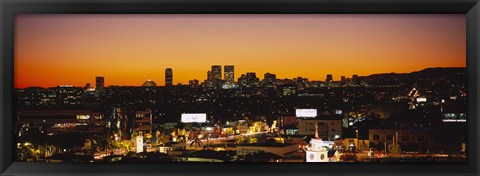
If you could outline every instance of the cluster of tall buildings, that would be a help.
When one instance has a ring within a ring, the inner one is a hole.
[[[238,87],[256,87],[260,86],[269,87],[275,87],[278,81],[276,75],[268,72],[264,74],[264,79],[262,80],[258,77],[255,72],[248,72],[245,74],[243,74],[239,77],[237,82],[235,82],[235,73],[234,65],[224,65],[222,73],[222,65],[212,65],[210,70],[207,71],[207,79],[202,82],[196,79],[190,80],[188,85],[192,88],[196,88],[201,86],[207,88],[221,88],[226,89]],[[173,86],[173,72],[171,68],[167,68],[165,72],[165,86]],[[325,83],[330,84],[334,82],[332,74],[327,74],[326,77]],[[341,76],[341,81],[344,82],[348,80],[345,76]],[[353,75],[351,80],[358,78],[358,75]],[[308,82],[308,79],[299,77],[300,78]],[[293,80],[298,79],[297,77]]]
[[[225,65],[224,68],[224,77],[222,80],[222,66],[220,65],[212,65],[211,70],[207,71],[207,78],[204,82],[205,87],[212,88],[221,87],[230,88],[234,86],[234,66],[232,65]]]
[[[188,85],[192,88],[196,88],[201,86],[208,88],[222,88],[227,89],[237,87],[255,87],[259,86],[274,87],[276,83],[277,79],[276,75],[268,72],[264,74],[264,79],[260,80],[257,76],[255,72],[247,72],[246,74],[242,74],[238,79],[238,82],[235,82],[235,70],[234,65],[224,65],[222,73],[222,65],[212,65],[210,70],[207,71],[207,79],[202,82],[196,79],[190,80]],[[173,80],[173,68],[165,68],[165,86],[170,87],[174,85]],[[105,78],[102,76],[96,76],[96,89],[101,90],[105,88]],[[326,76],[325,83],[333,83],[333,74],[327,74]],[[155,82],[149,80],[143,84],[145,85],[156,86]],[[341,81],[351,80],[345,77],[346,76],[341,76]],[[352,80],[358,79],[358,75],[353,75],[351,79]],[[86,86],[86,88],[90,88],[89,82]]]
[[[204,86],[210,88],[221,87],[225,87],[230,88],[234,86],[234,66],[232,65],[225,65],[223,70],[224,70],[223,74],[224,76],[222,78],[222,66],[220,65],[213,65],[209,71],[207,73],[207,79],[203,82]],[[165,86],[173,86],[173,70],[170,68],[166,68],[165,73]],[[189,81],[189,86],[193,88],[195,88],[200,86],[200,81],[196,79],[194,79]]]

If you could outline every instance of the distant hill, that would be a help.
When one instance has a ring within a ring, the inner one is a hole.
[[[410,73],[409,75],[413,76],[411,77],[422,78],[429,78],[436,77],[434,78],[445,77],[450,77],[465,76],[466,74],[466,68],[460,68],[454,67],[452,68],[429,68],[419,71]]]
[[[406,82],[424,79],[438,78],[442,78],[460,80],[466,79],[466,68],[454,67],[442,68],[436,67],[438,68],[427,68],[423,70],[409,73],[386,73],[374,74],[367,76],[363,76],[359,79],[369,82],[391,82],[406,81]]]

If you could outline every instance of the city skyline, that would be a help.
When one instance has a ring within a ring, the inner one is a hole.
[[[379,73],[407,73],[431,67],[466,67],[465,46],[465,15],[283,15],[21,15],[16,19],[15,38],[15,88],[23,88],[32,86],[51,87],[65,84],[79,86],[94,82],[93,77],[102,76],[106,78],[105,86],[116,85],[123,86],[140,85],[147,79],[153,80],[161,87],[165,82],[165,68],[172,68],[174,75],[173,84],[188,84],[192,79],[205,80],[211,65],[235,65],[234,81],[247,72],[255,72],[260,79],[264,73],[274,73],[279,78],[294,78],[299,76],[315,80],[324,81],[327,74],[332,74],[335,81],[340,80],[340,76],[350,77],[354,74],[361,76]],[[379,62],[383,67],[377,67]]]
[[[304,79],[308,79],[308,81],[314,81],[327,82],[327,80],[334,81],[344,81],[347,79],[351,79],[355,76],[369,76],[377,74],[388,74],[392,73],[397,74],[409,74],[413,72],[423,71],[422,70],[434,68],[434,67],[428,67],[423,69],[414,71],[407,73],[399,73],[395,72],[383,73],[373,73],[369,75],[359,75],[355,74],[347,76],[343,75],[337,76],[330,74],[326,74],[324,79],[314,80],[310,79],[307,77],[299,76],[291,78],[282,78],[275,76],[278,74],[269,72],[263,73],[252,72],[240,73],[238,77],[233,80],[233,83],[238,84],[238,80],[243,76],[248,75],[248,73],[254,73],[260,81],[272,79],[264,76],[269,76],[273,75],[277,80],[293,80],[300,77]],[[146,82],[143,82],[137,85],[119,85],[105,84],[105,77],[98,74],[93,82],[96,85],[95,88],[102,88],[110,86],[142,86]],[[163,84],[159,83],[155,80],[149,79],[144,80],[150,83],[150,81],[154,82],[158,86],[170,86],[183,85],[187,85],[195,83],[191,81],[197,81],[197,84],[203,83],[207,84],[208,79],[202,80],[197,79],[199,78],[192,78],[186,83],[180,83],[167,85],[166,82]],[[62,84],[51,86],[49,87],[66,86],[83,87],[87,86],[91,88],[92,82],[88,82],[82,85],[78,85]],[[225,81],[225,84],[228,84],[230,82],[224,77],[218,80]],[[464,67],[435,67],[436,68],[466,68]],[[173,73],[169,74],[171,76],[167,76],[166,71],[164,77],[175,77]],[[231,67],[234,65],[211,65],[214,66],[224,66]],[[29,87],[14,87],[20,89],[27,88]],[[166,70],[170,70],[172,73],[173,69],[171,68],[166,68]],[[227,74],[223,69],[221,75]],[[31,87],[42,87],[40,86],[28,86]],[[211,70],[206,71],[207,75]],[[216,79],[212,77],[211,81]],[[42,88],[48,88],[47,86]],[[170,78],[170,83],[172,80]]]

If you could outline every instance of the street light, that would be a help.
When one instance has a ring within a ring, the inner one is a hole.
[[[356,134],[356,137],[358,141],[358,130],[359,129],[355,130]]]
[[[358,129],[355,130],[356,134],[356,141],[355,148],[357,149],[359,147],[358,144]]]

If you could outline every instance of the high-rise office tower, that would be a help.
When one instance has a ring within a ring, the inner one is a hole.
[[[207,87],[212,88],[216,88],[221,87],[222,79],[222,69],[220,65],[212,65],[211,70],[207,72]]]
[[[332,74],[327,74],[326,82],[330,82],[333,81],[333,77]]]
[[[190,88],[195,88],[199,87],[199,80],[195,79],[194,80],[190,80],[189,83]]]
[[[232,65],[227,65],[225,66],[224,67],[224,75],[225,83],[228,85],[233,85],[234,81],[234,66]]]
[[[213,80],[212,72],[210,71],[211,70],[207,71],[207,81],[209,81]]]
[[[276,75],[271,73],[265,73],[264,76],[264,81],[267,82],[274,82],[276,79]]]
[[[263,85],[266,86],[271,87],[275,85],[276,77],[276,75],[271,73],[266,73],[264,74]]]
[[[212,88],[214,84],[214,80],[213,76],[212,71],[208,70],[210,71],[207,71],[207,78],[205,82],[206,87],[211,88]]]
[[[96,79],[96,89],[103,89],[104,87],[104,82],[105,84],[104,80],[104,77],[100,76],[97,76]]]
[[[260,82],[258,77],[256,77],[256,73],[254,72],[247,72],[246,76],[245,74],[243,74],[241,75],[238,80],[238,84],[243,87],[256,87],[258,86]]]
[[[212,78],[216,81],[221,80],[222,78],[222,70],[221,65],[213,65],[211,69]]]
[[[166,68],[165,73],[165,86],[172,86],[173,84],[173,70],[170,68]]]

